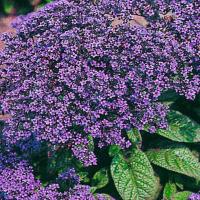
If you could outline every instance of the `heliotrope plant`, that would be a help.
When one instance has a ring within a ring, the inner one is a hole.
[[[2,140],[6,142],[1,154],[8,151],[15,152],[19,159],[13,167],[9,166],[3,167],[0,173],[3,182],[1,190],[6,198],[46,199],[106,199],[113,198],[102,194],[95,194],[108,185],[110,174],[119,194],[110,193],[117,198],[128,200],[136,199],[140,200],[161,198],[160,193],[162,186],[166,184],[163,193],[163,199],[179,198],[182,194],[186,200],[191,192],[180,192],[188,187],[176,181],[179,173],[191,177],[191,181],[200,179],[200,165],[197,158],[188,147],[196,150],[200,141],[200,127],[198,123],[191,120],[188,115],[198,122],[199,113],[194,108],[199,109],[199,103],[196,97],[200,90],[200,69],[199,64],[200,34],[200,2],[185,0],[179,1],[171,0],[137,1],[131,0],[113,1],[103,0],[97,1],[59,0],[49,4],[38,11],[18,18],[13,24],[16,34],[3,34],[2,39],[5,43],[5,47],[0,54],[1,95],[0,100],[3,111],[10,114],[10,118],[5,122],[2,132]],[[91,181],[91,174],[81,180],[70,167],[75,167],[81,177],[84,173],[81,168],[96,165],[88,171],[94,173],[95,169],[105,167],[96,173]],[[109,155],[114,157],[112,163],[109,157],[103,165],[99,159],[104,157],[97,151],[107,151],[110,145]],[[27,184],[26,194],[20,193],[20,181],[15,184],[18,179]],[[150,163],[174,172],[162,172],[156,166],[154,171]],[[38,158],[34,152],[43,152],[44,157]],[[92,187],[81,185],[80,181],[89,183]],[[185,110],[181,107],[181,103],[188,106]],[[11,178],[5,179],[5,174],[10,174]],[[164,173],[168,173],[167,179],[162,177]],[[198,143],[190,146],[183,143]],[[111,171],[107,169],[111,162]],[[17,185],[14,190],[11,185]],[[18,177],[20,172],[22,176]]]

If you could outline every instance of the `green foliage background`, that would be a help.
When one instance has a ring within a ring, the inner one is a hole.
[[[18,15],[25,14],[29,12],[33,11],[42,6],[46,4],[47,3],[51,2],[53,0],[0,0],[0,14],[7,15]]]

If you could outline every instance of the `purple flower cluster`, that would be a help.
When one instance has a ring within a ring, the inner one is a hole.
[[[90,187],[85,185],[86,186],[82,185],[77,185],[76,187],[72,189],[68,192],[67,196],[69,200],[95,200],[95,198],[90,191]]]
[[[200,193],[192,193],[189,197],[189,199],[187,200],[200,200]]]
[[[124,0],[120,1],[110,0],[101,0],[95,3],[91,1],[61,0],[49,4],[40,10],[18,20],[15,24],[16,35],[4,35],[5,47],[0,56],[1,74],[0,85],[4,93],[0,99],[4,112],[11,114],[12,118],[8,120],[3,133],[9,142],[13,143],[28,138],[34,132],[38,141],[45,140],[57,145],[65,145],[69,147],[77,158],[83,161],[86,166],[97,163],[94,153],[89,148],[89,135],[98,141],[99,148],[111,144],[117,144],[124,148],[130,146],[130,142],[126,140],[125,131],[135,127],[141,130],[148,126],[150,132],[155,132],[157,128],[167,128],[166,117],[167,107],[157,101],[162,92],[172,89],[189,99],[194,99],[196,94],[200,91],[199,62],[200,34],[200,23],[199,18],[200,8],[199,1],[156,0],[152,1],[144,0]],[[144,23],[138,22],[138,17],[143,19]]]
[[[76,185],[80,183],[80,178],[76,173],[75,169],[74,168],[70,168],[68,169],[62,173],[60,174],[59,174],[58,178],[61,180],[65,181],[69,181]]]
[[[95,197],[90,191],[90,187],[86,185],[78,185],[76,186],[67,193],[66,194],[67,198],[65,199],[70,200],[106,200],[109,199],[105,196],[101,194],[97,194]],[[108,198],[111,200],[115,200],[114,198],[110,197]]]
[[[11,154],[6,156],[4,155],[0,155],[0,190],[4,196],[4,199],[8,200],[12,200],[14,199],[19,200],[23,199],[28,200],[37,200],[41,199],[52,200],[58,199],[60,198],[56,198],[62,194],[56,190],[60,187],[59,186],[55,184],[53,184],[45,188],[43,188],[40,181],[35,179],[32,167],[30,167],[26,161],[18,158],[13,154]]]
[[[88,186],[80,185],[80,181],[76,182],[75,188],[70,188],[69,191],[61,192],[59,191],[60,189],[59,185],[54,183],[50,184],[45,187],[43,187],[40,180],[35,179],[32,167],[28,165],[28,164],[25,160],[21,160],[17,158],[15,154],[10,154],[12,155],[6,157],[0,154],[0,195],[1,199],[10,200],[23,200],[21,199],[28,200],[96,200],[94,199],[101,200],[107,200],[99,194],[96,199],[90,191],[90,187]],[[68,178],[73,179],[77,179],[77,176],[72,168],[71,170],[68,171]],[[63,177],[66,178],[66,176]]]
[[[40,151],[42,146],[41,142],[36,139],[34,135],[34,134],[32,135],[28,138],[27,138],[24,140],[18,142],[15,146],[18,148],[25,158],[26,158],[32,155],[32,154],[36,154]]]
[[[40,182],[35,180],[34,176],[32,173],[32,169],[26,165],[28,164],[24,162],[21,162],[17,164],[16,167],[10,168],[12,167],[4,167],[6,168],[0,170],[0,191],[3,191],[6,195],[6,199],[27,199],[33,195],[40,187]]]

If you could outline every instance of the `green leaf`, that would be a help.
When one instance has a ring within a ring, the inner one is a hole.
[[[174,195],[177,191],[176,184],[172,183],[166,183],[165,188],[164,186],[163,196],[163,200],[171,200],[172,195]]]
[[[102,193],[100,194],[95,194],[96,198],[96,200],[99,200],[99,197],[101,197],[101,199],[110,200],[114,200],[111,196],[107,194]]]
[[[193,193],[189,191],[182,191],[184,192],[179,192],[173,195],[172,200],[188,200],[188,197]]]
[[[60,149],[60,150],[49,152],[51,156],[49,157],[47,165],[47,169],[46,170],[52,174],[56,174],[61,173],[66,170],[69,166],[71,166],[70,152],[69,151],[64,149]]]
[[[104,168],[101,169],[97,172],[94,174],[92,181],[92,186],[97,188],[97,189],[105,187],[108,183],[109,182],[108,173],[106,169]]]
[[[157,189],[157,181],[154,175],[154,173],[150,163],[147,158],[145,154],[139,150],[135,149],[134,149],[130,158],[125,158],[121,153],[116,155],[113,159],[111,166],[111,173],[116,187],[123,200],[143,200],[150,199],[155,193]]]
[[[129,131],[127,133],[129,139],[132,143],[133,144],[140,147],[142,142],[142,138],[140,133],[138,129],[134,128],[135,129],[132,129]]]
[[[175,146],[169,146],[165,148],[161,149],[153,149],[146,152],[147,156],[152,163],[159,166],[175,172],[176,172],[192,177],[199,179],[200,179],[200,164],[197,159],[192,153],[189,149],[181,145],[177,145]]]
[[[88,139],[89,143],[88,146],[89,144],[89,149],[90,151],[94,151],[94,141],[92,136],[90,135],[88,135]]]
[[[3,0],[3,7],[4,11],[6,14],[10,14],[14,8],[14,1],[8,0]]]
[[[113,157],[120,152],[121,149],[120,148],[118,145],[111,145],[109,149],[109,153],[108,151],[109,156]]]
[[[91,181],[90,180],[88,177],[88,172],[82,171],[80,172],[78,172],[78,174],[80,178],[81,182],[87,183]]]
[[[169,105],[171,104],[178,99],[179,95],[174,91],[173,90],[169,90],[167,91],[166,91],[160,95],[158,99],[159,101]]]
[[[200,125],[181,113],[176,111],[170,111],[167,117],[169,125],[169,127],[167,130],[161,129],[158,130],[157,133],[158,134],[174,141],[181,142],[193,143],[194,142],[200,142]]]
[[[175,174],[174,177],[174,181],[177,186],[178,187],[182,190],[184,189],[182,188],[187,188],[189,190],[199,190],[200,186],[200,181],[199,181],[195,179],[190,177],[186,177],[179,174]]]
[[[183,182],[184,182],[182,178],[182,175],[178,174],[174,174],[173,177],[174,181],[176,185],[179,189],[183,190],[184,186]],[[187,178],[188,180],[188,177]]]
[[[157,181],[156,191],[154,195],[149,199],[151,200],[155,200],[159,199],[160,194],[163,188],[163,187],[160,183],[160,178],[157,174],[156,177],[156,183]]]
[[[99,188],[95,187],[90,187],[90,191],[91,193],[95,193],[95,191]]]

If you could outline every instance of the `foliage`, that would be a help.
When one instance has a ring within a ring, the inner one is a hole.
[[[175,194],[177,190],[176,185],[175,183],[169,183],[171,182],[167,183],[166,184],[164,188],[163,194],[163,198],[164,200],[171,199],[174,194]]]
[[[188,143],[195,142],[200,142],[200,125],[186,116],[176,111],[171,111],[170,113],[169,111],[168,118],[169,128],[166,130],[161,129],[157,131],[158,134],[170,139],[174,141],[183,142],[190,142]]]
[[[95,190],[106,186],[107,185],[109,181],[108,177],[108,173],[106,169],[104,168],[101,169],[95,173],[92,179],[92,186],[95,187]]]
[[[144,153],[138,150],[133,150],[133,152],[131,152],[130,158],[126,158],[121,154],[119,154],[115,156],[111,165],[111,173],[115,183],[115,185],[118,191],[123,199],[134,199],[138,200],[149,199],[155,194],[157,185],[158,184],[154,175],[153,170],[148,159]]]
[[[5,15],[14,15],[25,14],[31,11],[35,10],[40,7],[46,4],[47,3],[51,2],[51,0],[0,0],[0,13],[3,13]]]
[[[200,164],[198,160],[192,153],[189,149],[182,146],[176,145],[178,146],[171,146],[165,147],[165,146],[160,149],[155,149],[147,151],[147,155],[150,161],[154,164],[167,169],[170,170],[187,175],[188,176],[200,179]]]
[[[5,48],[0,52],[0,103],[4,113],[9,113],[11,117],[0,124],[0,198],[7,200],[37,200],[41,199],[54,200],[185,200],[197,200],[200,196],[198,192],[200,188],[200,117],[199,112],[200,108],[199,45],[199,20],[200,6],[198,1],[153,0],[131,1],[99,0],[100,1],[58,0],[47,5],[36,12],[18,18],[13,24],[16,30],[16,35],[4,35]],[[1,1],[5,13],[10,14],[14,8],[19,2]],[[26,12],[34,9],[30,6]]]
[[[191,194],[191,192],[187,191],[182,191],[184,192],[179,192],[175,194],[172,198],[172,199],[177,200],[179,200],[188,199]]]

